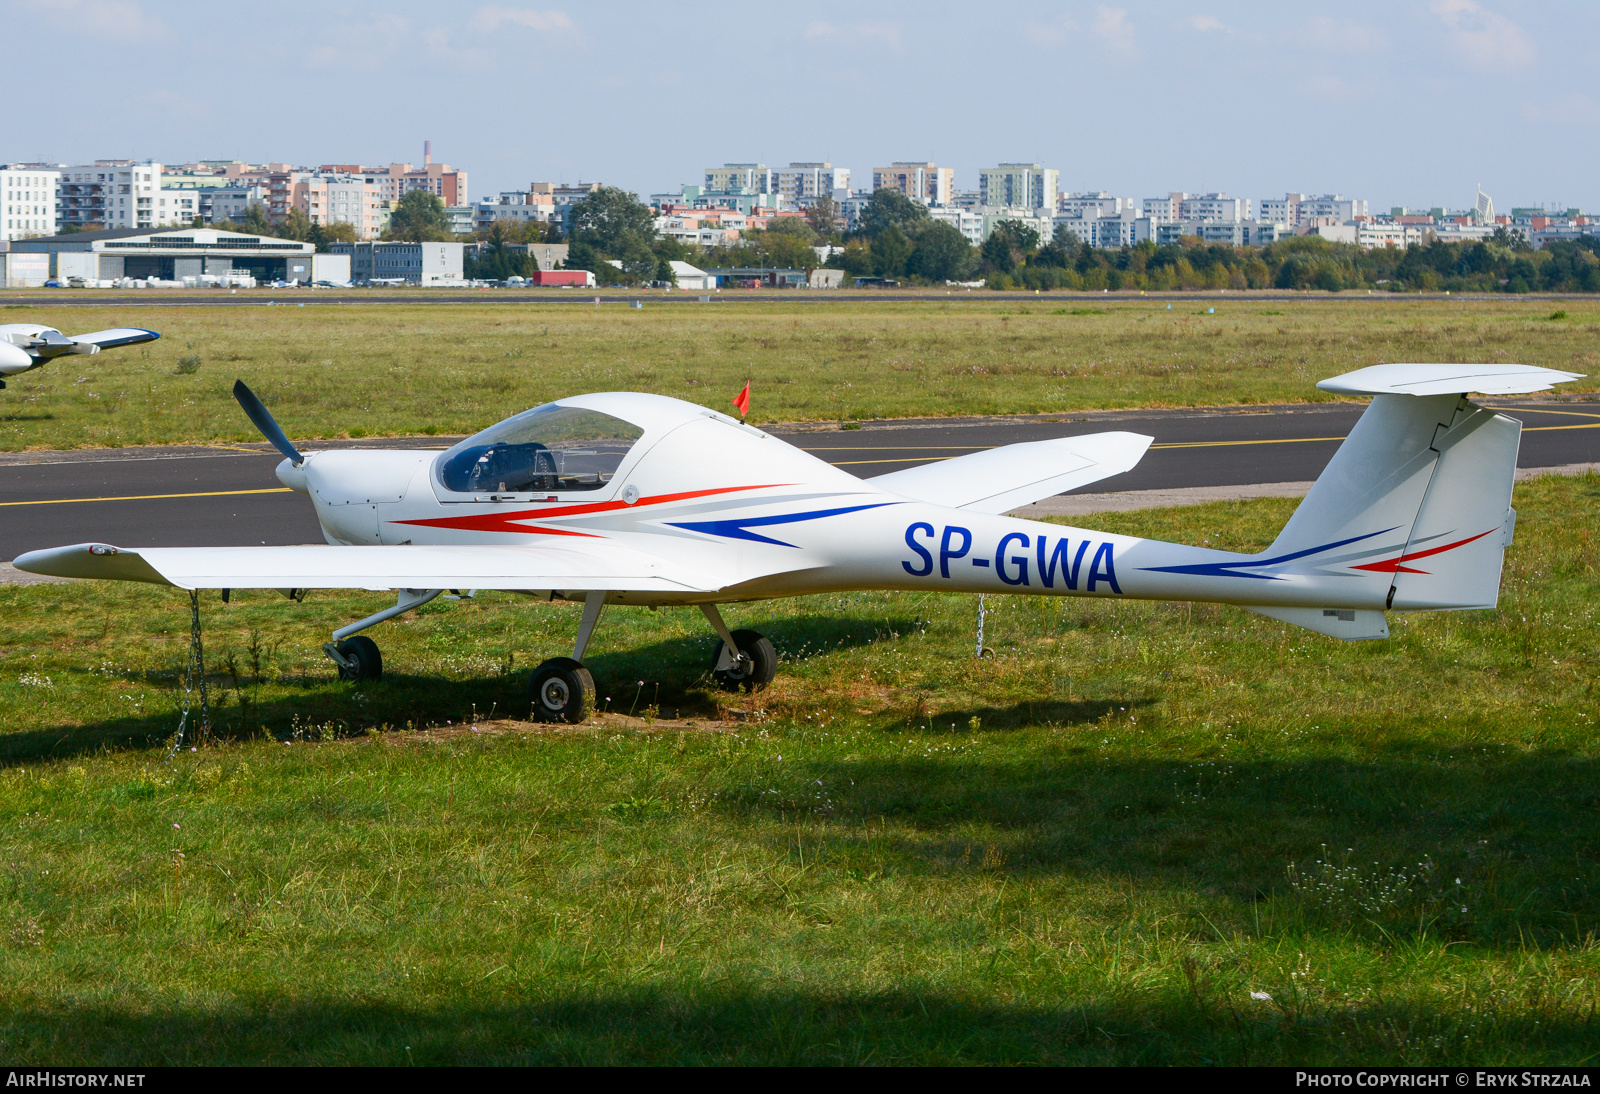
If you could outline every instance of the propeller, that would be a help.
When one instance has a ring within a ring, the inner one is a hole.
[[[240,380],[236,380],[233,390],[233,395],[247,416],[266,439],[296,467],[302,465],[306,457],[294,447],[273,417],[255,394]]]

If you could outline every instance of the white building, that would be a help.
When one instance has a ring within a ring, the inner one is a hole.
[[[835,191],[849,188],[850,172],[848,168],[837,168],[828,162],[791,162],[787,167],[772,172],[776,191],[797,206],[808,205],[823,196],[831,196]]]
[[[1055,206],[1056,217],[1082,218],[1087,217],[1116,216],[1135,211],[1137,205],[1132,198],[1115,197],[1103,192],[1066,193],[1058,195]]]
[[[210,191],[211,223],[239,222],[246,218],[250,205],[258,205],[265,209],[269,191],[264,183],[241,181]]]
[[[11,240],[29,237],[54,235],[57,231],[58,191],[61,172],[53,168],[33,167],[23,164],[0,165],[0,192],[4,198],[4,219],[0,221],[0,240]]]
[[[1259,220],[1286,224],[1293,226],[1298,224],[1300,204],[1310,198],[1305,193],[1285,193],[1284,199],[1263,199],[1257,204]]]
[[[1361,199],[1346,198],[1337,194],[1328,194],[1315,197],[1302,197],[1299,208],[1299,220],[1315,217],[1332,217],[1343,225],[1368,216],[1368,201]]]
[[[984,217],[972,209],[951,205],[930,206],[928,212],[931,219],[952,225],[974,246],[980,245],[984,237]]]
[[[996,167],[981,170],[979,188],[982,204],[993,206],[1023,207],[1033,210],[1052,212],[1056,209],[1059,171],[1036,164],[1004,163]]]
[[[1298,226],[1314,217],[1332,218],[1338,223],[1343,224],[1368,215],[1368,202],[1362,199],[1351,199],[1334,193],[1318,196],[1290,192],[1281,199],[1262,199],[1258,204],[1258,216],[1259,220]]]
[[[1088,215],[1080,217],[1056,216],[1053,222],[1053,239],[1070,232],[1078,241],[1098,248],[1117,249],[1125,246],[1131,247],[1154,237],[1155,223],[1150,218],[1140,216],[1137,210],[1129,209],[1108,216],[1095,216],[1091,207]]]
[[[678,289],[704,291],[716,288],[716,278],[708,273],[685,262],[670,259],[669,264],[673,272]]]
[[[362,176],[339,173],[315,173],[296,181],[294,189],[294,203],[314,225],[348,224],[358,239],[375,239],[387,221],[389,209],[382,187]],[[470,232],[472,220],[471,206],[467,209],[466,228],[453,227],[456,232]]]
[[[1054,228],[1053,218],[1047,214],[1040,216],[1035,209],[1016,207],[1010,208],[985,206],[980,209],[982,223],[980,241],[987,240],[996,225],[1006,221],[1018,223],[1037,232],[1041,246],[1048,243],[1053,238]]]
[[[158,209],[171,210],[170,206],[158,205],[163,187],[163,164],[153,161],[99,160],[92,164],[65,167],[61,171],[59,187],[59,227],[64,228],[96,224],[107,230],[155,227],[172,221],[158,218]]]
[[[154,219],[157,225],[194,225],[196,217],[200,216],[200,193],[192,188],[164,187],[157,194]]]
[[[1411,245],[1425,243],[1429,226],[1397,223],[1391,220],[1387,221],[1364,220],[1356,225],[1357,231],[1356,242],[1364,248],[1369,249],[1387,246],[1392,246],[1403,249]]]
[[[475,206],[474,227],[480,230],[489,228],[495,220],[509,220],[519,225],[544,224],[553,218],[555,207],[553,194],[515,191],[500,192],[498,198],[485,198]]]
[[[353,281],[400,280],[420,285],[460,284],[463,280],[463,244],[458,242],[358,242],[331,244],[330,251],[336,255],[349,255],[351,264],[350,276]]]
[[[1142,200],[1142,214],[1157,224],[1169,224],[1180,220],[1179,209],[1181,202],[1188,200],[1189,194],[1182,192],[1171,192],[1164,196],[1148,197]]]
[[[1231,223],[1252,219],[1251,201],[1247,199],[1233,198],[1219,192],[1202,195],[1190,195],[1177,202],[1177,215],[1175,219],[1184,220]]]

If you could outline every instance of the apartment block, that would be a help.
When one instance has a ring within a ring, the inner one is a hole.
[[[970,209],[954,205],[931,206],[928,213],[931,219],[952,225],[974,246],[980,245],[984,238],[984,216]]]
[[[382,197],[383,187],[357,174],[317,174],[296,175],[293,183],[292,206],[300,210],[314,225],[349,224],[359,239],[373,239],[378,236],[387,220],[388,202]]]
[[[979,193],[982,205],[1017,207],[1054,212],[1057,202],[1058,170],[1044,168],[1038,164],[1006,163],[980,171]]]
[[[791,162],[788,167],[774,171],[775,191],[797,206],[809,204],[821,196],[831,196],[836,190],[848,190],[850,177],[849,168],[837,168],[828,162]]]
[[[1136,212],[1137,204],[1132,198],[1114,197],[1104,191],[1060,194],[1056,198],[1055,211],[1057,218],[1074,218],[1116,216]]]
[[[1187,221],[1232,223],[1252,219],[1250,199],[1231,198],[1221,192],[1200,195],[1188,195],[1178,202],[1177,219]]]
[[[1179,220],[1179,211],[1181,203],[1190,197],[1186,192],[1170,192],[1162,196],[1144,198],[1142,202],[1142,214],[1157,224],[1169,224]]]
[[[704,173],[704,186],[706,190],[726,193],[765,194],[776,192],[774,173],[763,164],[755,163],[729,163],[719,167],[708,167]]]
[[[24,164],[0,165],[0,192],[4,198],[4,219],[0,223],[0,240],[13,240],[36,236],[49,236],[57,233],[58,193],[62,170]]]
[[[81,228],[93,224],[109,230],[159,226],[169,220],[157,218],[158,203],[163,184],[163,165],[154,161],[99,160],[91,164],[60,168],[58,228]]]
[[[898,190],[907,197],[928,205],[948,205],[954,193],[954,172],[952,168],[941,168],[932,162],[897,162],[887,167],[873,168],[871,190],[886,189]]]
[[[1285,194],[1284,199],[1262,199],[1258,204],[1258,216],[1263,221],[1287,224],[1293,226],[1299,223],[1300,207],[1302,202],[1309,200],[1309,195],[1291,192]]]
[[[407,192],[420,189],[435,194],[447,207],[469,204],[468,172],[443,163],[434,163],[431,154],[431,142],[424,142],[424,164],[419,168],[410,163],[393,162],[385,166],[371,166],[356,164],[326,164],[318,167],[316,174],[360,176],[366,183],[376,186],[382,202],[398,202]]]
[[[1292,223],[1312,217],[1333,217],[1341,223],[1346,223],[1369,216],[1367,200],[1349,198],[1336,194],[1327,194],[1316,197],[1302,197],[1299,206],[1299,220]]]
[[[250,205],[259,205],[265,208],[267,196],[266,184],[256,181],[245,181],[239,180],[211,190],[208,195],[209,212],[202,213],[207,223],[239,222],[246,218]]]

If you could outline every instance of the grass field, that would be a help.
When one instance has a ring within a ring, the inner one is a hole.
[[[169,590],[74,585],[0,589],[0,1059],[9,1063],[922,1062],[1577,1064],[1600,1052],[1600,795],[1594,734],[1599,477],[1524,483],[1499,611],[1396,617],[1391,641],[1347,646],[1229,608],[990,598],[986,659],[972,660],[975,598],[868,594],[736,607],[729,622],[769,632],[785,662],[773,689],[752,701],[705,690],[711,641],[693,612],[612,610],[588,655],[604,697],[632,721],[552,732],[504,720],[522,709],[521,669],[568,646],[577,611],[502,597],[434,606],[376,631],[389,669],[379,684],[340,685],[317,649],[327,630],[379,604],[376,596],[206,600],[209,661],[226,739],[163,762],[187,628],[187,599]],[[1265,546],[1294,503],[1265,500],[1103,517],[1102,528],[1242,549]],[[1544,338],[1532,316],[1496,313],[1489,322]],[[614,332],[631,317],[564,319]],[[1134,312],[1094,319],[1110,340]],[[1027,319],[1043,346],[1053,317]]]
[[[643,309],[562,305],[81,309],[0,308],[0,322],[66,323],[70,334],[124,324],[161,330],[160,342],[56,363],[14,379],[0,397],[0,450],[258,439],[228,394],[236,376],[255,387],[293,438],[469,433],[531,405],[579,392],[621,389],[660,392],[723,409],[748,378],[753,384],[752,420],[759,422],[1070,411],[1089,408],[1298,402],[1323,398],[1312,385],[1322,378],[1383,361],[1519,361],[1591,374],[1563,392],[1600,391],[1600,307],[1590,301],[1327,299],[1263,301],[1224,295],[1212,300],[1110,302],[983,298],[913,303],[647,302]]]

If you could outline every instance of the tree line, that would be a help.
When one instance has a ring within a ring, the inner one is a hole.
[[[1001,221],[976,248],[953,225],[931,218],[926,207],[893,190],[876,190],[850,232],[842,231],[835,203],[824,198],[804,216],[776,219],[724,246],[704,248],[655,235],[655,211],[624,189],[603,186],[571,207],[566,238],[558,225],[497,220],[471,237],[489,245],[463,271],[468,278],[531,276],[538,264],[514,243],[568,242],[567,268],[592,271],[601,285],[631,285],[673,281],[672,260],[707,267],[841,268],[854,277],[870,276],[924,285],[983,279],[989,288],[1055,290],[1166,290],[1243,289],[1522,292],[1600,292],[1600,237],[1556,242],[1536,252],[1521,236],[1500,227],[1487,240],[1366,249],[1313,235],[1289,237],[1261,247],[1206,243],[1194,236],[1159,246],[1150,241],[1118,249],[1095,248],[1063,229],[1046,244],[1035,230],[1018,221]],[[417,189],[396,204],[383,238],[408,241],[457,240],[440,198]],[[243,221],[218,227],[310,241],[323,251],[333,242],[355,240],[354,230],[347,224],[316,225],[296,210],[281,224],[270,224],[260,206],[252,206]],[[825,245],[842,248],[824,264],[815,249]]]

